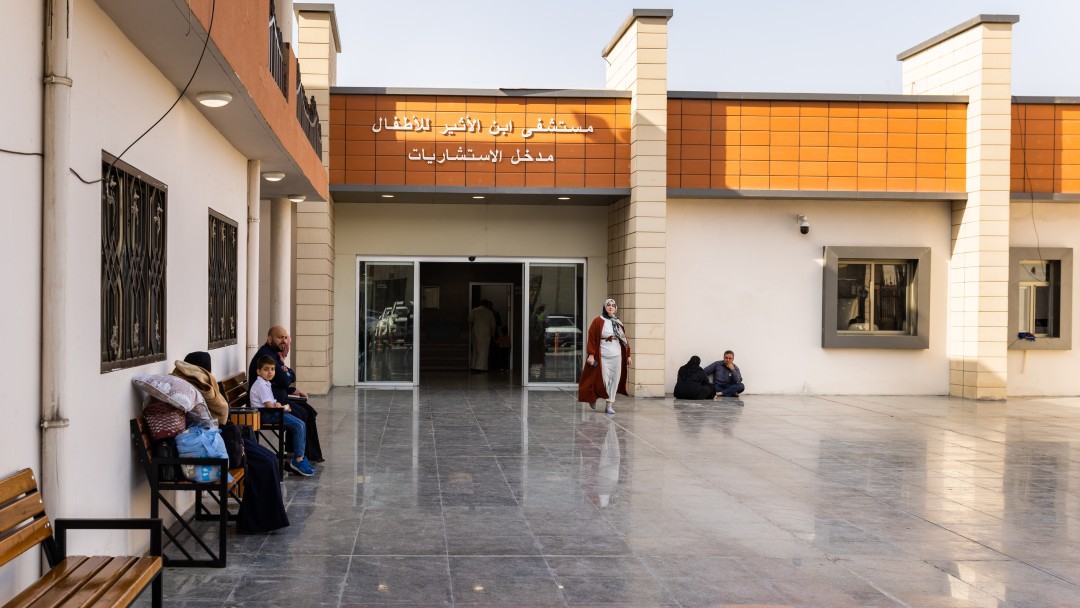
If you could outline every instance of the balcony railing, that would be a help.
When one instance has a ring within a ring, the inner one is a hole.
[[[298,120],[317,156],[322,157],[322,136],[317,105],[314,96],[308,98],[300,78],[300,68],[298,60],[296,67],[297,79],[296,102]]]
[[[280,28],[278,27],[274,5],[274,0],[270,0],[269,5],[270,10],[269,21],[269,69],[284,96],[287,96],[288,88],[288,74],[286,61],[287,53],[287,45],[283,42],[283,38]]]

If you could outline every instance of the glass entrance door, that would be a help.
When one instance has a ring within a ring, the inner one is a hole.
[[[582,354],[585,344],[584,293],[585,280],[583,263],[565,262],[528,262],[525,269],[527,289],[523,290],[526,344],[526,362],[523,382],[527,385],[554,384],[576,384],[583,362]]]
[[[415,308],[414,303],[416,268],[415,262],[388,261],[359,261],[358,266],[358,281],[360,301],[358,326],[358,382],[381,382],[413,384],[415,380],[414,335]]]

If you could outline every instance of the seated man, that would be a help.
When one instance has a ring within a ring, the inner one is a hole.
[[[257,351],[250,362],[248,374],[249,388],[254,384],[257,374],[256,363],[262,356],[270,356],[276,363],[275,374],[271,382],[274,397],[278,403],[289,405],[291,414],[305,424],[306,436],[306,448],[304,455],[311,461],[320,463],[324,461],[320,443],[317,422],[317,412],[313,406],[306,401],[307,393],[293,387],[296,377],[295,372],[284,364],[284,360],[290,348],[290,335],[284,327],[274,326],[268,331],[266,343]],[[293,400],[294,396],[304,398],[303,400]]]
[[[276,410],[271,412],[263,412],[262,416],[269,422],[276,422],[279,416],[283,416],[284,427],[291,433],[293,445],[293,458],[286,465],[291,472],[304,476],[310,476],[314,474],[314,469],[304,455],[306,443],[305,425],[301,420],[290,413],[290,404],[278,402],[273,393],[270,382],[275,374],[275,360],[270,356],[262,356],[256,362],[256,368],[257,378],[251,387],[249,395],[251,407],[261,409]]]
[[[714,362],[704,369],[705,373],[712,375],[717,396],[730,397],[735,397],[742,393],[745,389],[741,372],[738,366],[734,364],[734,354],[732,350],[727,350],[724,354],[723,360]]]

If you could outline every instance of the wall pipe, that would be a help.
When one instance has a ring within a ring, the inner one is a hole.
[[[68,214],[64,206],[70,202],[69,190],[71,89],[72,81],[69,75],[70,54],[71,0],[46,0],[45,15],[43,130],[42,241],[41,391],[41,469],[40,473],[42,493],[54,517],[68,513],[67,502],[77,498],[60,490],[65,487],[65,430],[70,424],[65,412],[66,381],[63,341],[67,334],[66,307],[69,297],[64,279],[68,258]]]

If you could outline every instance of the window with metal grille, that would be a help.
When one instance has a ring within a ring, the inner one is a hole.
[[[103,373],[165,359],[166,337],[166,289],[167,189],[165,185],[103,152],[101,192],[101,369]]]
[[[208,344],[210,349],[236,344],[237,340],[237,238],[238,234],[237,223],[210,209],[209,214],[208,331]]]

